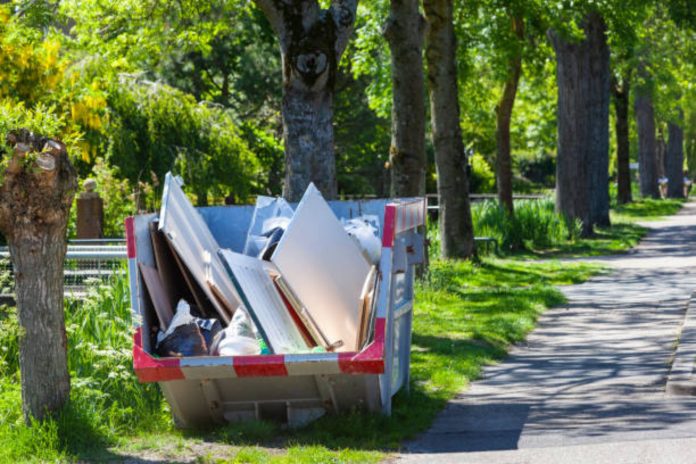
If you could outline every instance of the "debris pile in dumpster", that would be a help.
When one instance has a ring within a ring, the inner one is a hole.
[[[139,265],[140,275],[152,309],[151,338],[152,353],[161,357],[222,356],[358,351],[368,343],[374,330],[376,295],[380,277],[377,268],[381,251],[378,217],[368,216],[339,221],[314,185],[310,185],[295,209],[283,199],[260,196],[257,201],[241,253],[219,246],[200,214],[187,199],[177,178],[168,174],[159,216],[150,223],[150,238],[155,266]]]

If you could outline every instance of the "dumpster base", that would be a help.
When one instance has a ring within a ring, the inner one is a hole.
[[[257,377],[224,379],[178,380],[158,383],[171,407],[177,426],[187,428],[253,420],[268,420],[285,423],[291,428],[302,426],[326,414],[358,410],[376,412],[381,410],[379,379],[376,375],[313,375],[278,377]]]

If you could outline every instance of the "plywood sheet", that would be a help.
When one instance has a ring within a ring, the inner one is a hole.
[[[173,316],[173,307],[170,298],[161,282],[157,269],[139,262],[140,272],[155,310],[157,316],[160,324],[160,329],[164,332],[168,328]]]
[[[342,341],[343,345],[337,351],[354,351],[358,349],[357,343],[360,326],[361,291],[370,270],[370,266],[314,185],[310,183],[271,259],[291,288],[331,344]]]
[[[221,250],[220,255],[241,299],[243,304],[272,353],[295,353],[307,350],[308,346],[288,311],[271,278],[265,268],[264,261],[227,250]]]
[[[165,179],[165,185],[159,223],[159,227],[165,234],[181,262],[188,270],[193,278],[226,324],[230,319],[225,307],[237,308],[240,301],[236,291],[218,255],[219,246],[200,214],[191,204],[181,188],[179,181],[168,172]],[[223,305],[213,293],[210,283],[216,286],[225,302]]]
[[[165,292],[173,302],[178,302],[181,298],[193,303],[193,296],[188,287],[184,277],[179,268],[172,251],[164,236],[158,229],[158,221],[156,220],[149,223],[148,227],[156,269],[159,275],[162,286]]]

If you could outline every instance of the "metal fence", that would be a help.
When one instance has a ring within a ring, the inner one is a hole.
[[[106,283],[117,273],[124,273],[127,255],[125,241],[121,239],[100,239],[96,240],[73,240],[69,241],[64,267],[64,282],[66,295],[79,296],[85,294],[88,286],[97,283]],[[11,296],[14,292],[14,278],[8,247],[0,247],[0,295]]]

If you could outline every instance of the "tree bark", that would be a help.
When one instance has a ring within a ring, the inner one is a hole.
[[[384,29],[384,34],[390,46],[392,63],[392,90],[393,94],[392,115],[392,139],[389,156],[391,172],[391,188],[393,196],[416,196],[425,194],[426,157],[425,152],[425,117],[424,82],[422,56],[422,45],[425,22],[420,14],[417,0],[391,0],[391,12]]]
[[[630,77],[624,76],[620,85],[616,80],[612,86],[616,116],[615,123],[615,127],[617,143],[617,181],[618,185],[617,194],[617,201],[620,205],[632,202],[630,167],[629,114]]]
[[[8,144],[14,148],[0,191],[0,230],[8,240],[16,281],[15,288],[19,323],[23,332],[19,342],[21,383],[24,416],[28,423],[32,417],[40,420],[60,409],[69,398],[70,382],[67,361],[67,339],[65,329],[63,306],[63,263],[66,250],[66,230],[69,212],[77,185],[76,175],[62,143],[37,136],[26,131],[19,131],[8,135]]]
[[[522,42],[524,38],[524,22],[522,17],[512,17],[512,30],[518,42],[508,64],[508,77],[505,83],[502,96],[496,108],[497,163],[496,164],[497,186],[499,202],[511,215],[514,211],[512,185],[512,166],[510,136],[510,123],[519,81],[522,69]]]
[[[641,196],[645,198],[660,198],[657,171],[657,148],[655,132],[654,110],[651,96],[645,93],[641,93],[636,96],[634,104],[635,115],[637,124],[638,142],[639,175]]]
[[[658,131],[658,135],[656,141],[656,155],[657,175],[658,179],[666,177],[665,166],[666,144],[662,127],[660,127]]]
[[[279,38],[283,70],[283,97],[282,108],[286,174],[283,194],[289,201],[299,201],[310,181],[314,183],[326,198],[336,198],[337,191],[333,124],[333,100],[335,77],[338,65],[353,29],[358,0],[334,0],[328,9],[322,11],[317,0],[255,0],[256,4],[265,14]]]
[[[565,41],[558,33],[551,31],[549,35],[556,53],[558,92],[558,143],[556,193],[558,210],[570,220],[580,219],[582,223],[582,236],[592,236],[594,225],[609,226],[608,164],[609,136],[608,130],[610,81],[609,56],[606,33],[606,24],[598,13],[590,13],[584,18],[583,27],[586,36],[581,42],[573,43]]]
[[[469,188],[467,174],[467,160],[461,133],[457,75],[455,62],[456,54],[456,41],[453,24],[453,9],[452,0],[424,0],[424,9],[429,26],[427,37],[426,54],[431,107],[432,132],[438,180],[440,236],[441,240],[441,254],[443,258],[469,258],[475,255],[474,237],[469,196]]]
[[[667,194],[669,198],[684,198],[684,177],[683,173],[684,155],[684,133],[681,125],[683,120],[683,113],[679,108],[679,122],[668,122],[668,143],[666,151],[666,175],[668,179],[668,192]]]

